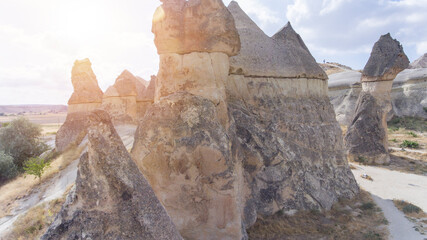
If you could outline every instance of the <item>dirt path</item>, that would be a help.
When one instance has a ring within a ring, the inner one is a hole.
[[[382,209],[386,218],[390,223],[389,228],[392,239],[401,240],[401,239],[410,240],[427,239],[427,236],[424,236],[414,230],[415,225],[406,218],[403,213],[398,210],[394,205],[392,201],[394,199],[404,200],[420,207],[426,212],[427,210],[427,177],[418,175],[404,173],[375,167],[354,165],[357,169],[352,170],[359,185],[372,194],[375,201]],[[368,180],[361,177],[362,174],[366,174],[372,177],[373,181]]]
[[[4,240],[3,237],[12,227],[14,222],[31,208],[35,206],[61,197],[69,186],[74,183],[77,175],[77,169],[79,158],[76,158],[69,166],[52,178],[43,183],[35,190],[30,194],[18,200],[17,205],[13,210],[11,214],[0,219],[0,239]],[[123,126],[116,126],[116,130],[121,137],[123,142],[127,149],[129,149],[133,146],[135,130],[137,126],[131,125],[125,125]],[[84,139],[82,146],[86,144]]]

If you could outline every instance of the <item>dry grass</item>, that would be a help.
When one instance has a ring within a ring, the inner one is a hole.
[[[61,124],[43,124],[41,125],[42,129],[42,135],[44,136],[55,135],[61,126]]]
[[[20,176],[6,184],[0,187],[0,206],[3,206],[0,209],[0,218],[10,214],[11,210],[16,207],[16,201],[32,193],[32,191],[37,191],[41,185],[56,175],[60,171],[67,167],[71,162],[79,158],[80,154],[84,150],[84,146],[79,148],[75,147],[68,150],[58,157],[52,161],[51,166],[47,169],[45,173],[42,177],[40,182],[36,179],[31,176]]]
[[[13,228],[9,236],[6,237],[6,239],[14,239],[23,240],[38,239],[42,236],[53,221],[56,216],[59,212],[64,202],[66,197],[70,190],[72,186],[70,186],[64,194],[62,198],[53,200],[49,202],[38,205],[32,208],[26,213],[18,218],[13,225]]]
[[[66,112],[62,113],[58,113],[32,114],[17,115],[11,116],[0,116],[0,122],[9,122],[19,117],[23,117],[28,118],[30,122],[38,124],[61,124],[65,121],[67,114]]]
[[[294,216],[288,216],[284,214],[277,214],[273,216],[264,218],[259,217],[255,225],[248,229],[249,239],[261,239],[265,240],[272,239],[278,240],[283,239],[338,239],[342,240],[351,239],[387,239],[388,234],[388,230],[385,225],[388,223],[380,209],[374,203],[369,193],[363,191],[352,200],[343,200],[333,206],[332,210],[323,212],[315,211],[304,211],[296,213]]]
[[[403,212],[408,219],[415,224],[415,230],[420,232],[420,233],[424,235],[427,234],[427,213],[423,212],[423,210],[417,206],[402,200],[398,200],[394,199],[393,201],[395,205],[399,210]]]

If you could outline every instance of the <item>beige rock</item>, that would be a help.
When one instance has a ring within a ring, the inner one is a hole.
[[[115,84],[107,89],[103,97],[102,108],[110,114],[112,118],[115,123],[136,123],[138,118],[138,107],[137,100],[142,98],[145,90],[146,89],[142,82],[127,70],[124,70],[121,74],[116,80]]]
[[[102,97],[103,93],[99,87],[96,77],[91,68],[91,63],[88,58],[83,60],[76,60],[73,67],[72,72],[72,82],[74,89],[74,91],[68,102],[69,108],[69,113],[80,111],[90,111],[96,108],[100,105],[102,101]]]
[[[163,5],[158,8],[154,14],[153,21],[152,31],[155,35],[155,43],[159,54],[172,54],[170,53],[185,54],[195,52],[221,52],[231,56],[237,54],[240,48],[240,43],[239,36],[236,31],[233,18],[221,0],[163,0]]]
[[[137,102],[137,118],[138,120],[142,118],[145,114],[147,110],[154,102],[155,93],[156,87],[156,81],[157,77],[155,76],[151,76],[151,79],[146,88],[142,93],[138,95],[136,100]]]
[[[226,125],[227,119],[227,112],[225,104],[226,97],[224,83],[227,79],[229,70],[229,60],[227,55],[223,53],[194,52],[194,53],[181,55],[177,54],[164,54],[160,55],[160,63],[159,72],[157,78],[156,87],[155,102],[158,102],[161,98],[180,91],[185,91],[208,99],[214,102],[218,109],[218,113],[222,123]]]
[[[216,107],[211,100],[184,92],[179,92],[163,98],[150,107],[146,115],[142,118],[135,136],[135,143],[131,153],[139,168],[147,179],[183,237],[187,239],[242,239],[241,216],[241,207],[239,203],[239,195],[238,174],[230,150],[230,140],[227,134],[227,130],[221,125],[216,112]]]

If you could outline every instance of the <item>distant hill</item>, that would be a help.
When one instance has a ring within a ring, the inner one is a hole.
[[[31,105],[0,105],[0,113],[8,114],[29,113],[52,113],[67,112],[67,106],[63,105],[33,105],[29,104]]]

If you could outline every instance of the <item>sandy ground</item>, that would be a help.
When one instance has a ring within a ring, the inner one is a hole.
[[[404,214],[395,207],[392,201],[394,199],[404,200],[418,206],[427,212],[427,177],[419,175],[404,173],[376,167],[368,166],[362,166],[353,164],[357,169],[352,170],[360,187],[366,190],[372,194],[376,202],[382,209],[386,218],[390,222],[389,227],[392,239],[400,240],[425,239],[427,237],[420,234],[414,230],[415,225],[405,218]],[[372,177],[373,181],[368,180],[361,177],[362,174],[366,174]]]
[[[11,214],[0,219],[0,239],[3,240],[3,236],[10,231],[14,223],[18,218],[20,216],[25,213],[31,208],[35,206],[61,197],[69,186],[74,183],[77,175],[78,157],[67,167],[55,176],[43,183],[34,191],[31,194],[20,199],[15,202],[16,207],[11,212]],[[122,126],[116,126],[116,129],[127,149],[131,149],[134,142],[134,136],[137,126],[133,125],[124,125]],[[85,145],[88,139],[84,139],[81,145]]]

